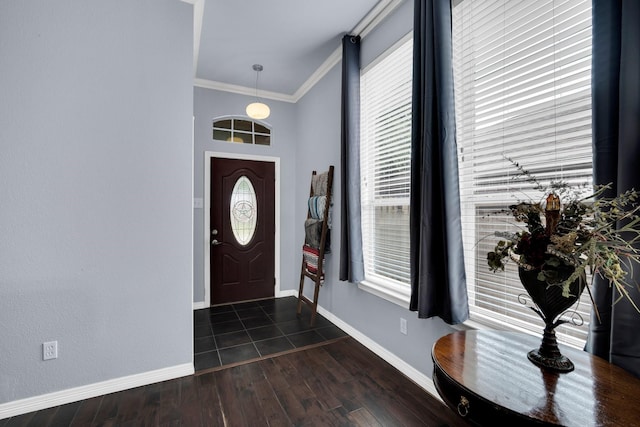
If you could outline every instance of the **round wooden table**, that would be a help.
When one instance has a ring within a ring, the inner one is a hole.
[[[560,345],[561,352],[575,364],[575,369],[568,373],[553,373],[537,366],[528,360],[527,352],[540,346],[540,339],[523,333],[482,330],[456,332],[440,338],[434,345],[432,352],[434,367],[433,379],[437,390],[447,405],[473,425],[486,426],[504,425],[513,426],[537,425],[590,426],[640,426],[640,380],[623,369],[589,353]]]

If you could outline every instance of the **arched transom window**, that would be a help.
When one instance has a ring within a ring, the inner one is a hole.
[[[236,143],[253,144],[267,146],[271,146],[271,129],[265,125],[255,121],[243,118],[230,118],[226,117],[213,120],[213,139]]]

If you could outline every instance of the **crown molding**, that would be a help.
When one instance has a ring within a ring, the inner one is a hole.
[[[385,0],[384,2],[380,2],[352,31],[352,34],[360,35],[362,39],[367,36],[377,25],[395,10],[404,0]]]
[[[194,78],[194,86],[244,95],[255,97],[256,95],[256,89],[238,85],[234,85],[200,78]],[[259,90],[257,92],[257,97],[261,98],[293,103],[297,102],[292,95],[285,94],[281,93]]]
[[[263,91],[258,90],[258,97],[268,99],[292,103],[296,103],[310,90],[337,64],[341,61],[342,55],[342,45],[340,44],[307,80],[295,91],[293,95],[275,92]],[[399,6],[405,0],[382,0],[353,28],[350,34],[354,35],[358,35],[363,38],[368,34],[381,22]],[[255,96],[255,89],[237,85],[233,85],[199,78],[195,78],[193,86],[251,96]],[[189,2],[200,2],[204,3],[204,0],[182,0]]]
[[[385,0],[379,2],[352,30],[349,34],[358,35],[363,38],[369,33],[387,16],[401,4],[405,0]],[[296,103],[337,64],[341,61],[342,55],[342,45],[340,44],[334,51],[323,63],[300,87],[293,95]]]
[[[341,61],[342,55],[342,48],[340,45],[321,65],[298,89],[292,97],[296,103],[337,64]]]

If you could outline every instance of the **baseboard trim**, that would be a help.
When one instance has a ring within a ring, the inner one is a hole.
[[[0,420],[85,399],[116,392],[194,374],[194,364],[188,363],[101,382],[0,404]],[[319,305],[318,312],[388,363],[393,366],[437,399],[442,401],[431,379],[373,340]],[[282,290],[277,297],[297,296],[297,290]],[[194,310],[196,306],[203,303],[194,303]]]
[[[282,290],[275,296],[278,297],[284,297],[291,296],[298,297],[298,290],[288,289],[286,290]]]
[[[318,312],[323,316],[347,333],[370,350],[397,369],[422,388],[440,401],[443,402],[434,385],[433,380],[410,365],[396,355],[380,345],[367,336],[351,326],[330,312],[318,305]]]
[[[0,404],[0,419],[12,417],[73,402],[111,393],[181,377],[194,374],[194,367],[192,363],[175,366],[114,379],[69,389]]]
[[[200,301],[198,302],[194,302],[193,305],[193,310],[203,309],[208,307],[210,306],[206,304],[205,301]]]

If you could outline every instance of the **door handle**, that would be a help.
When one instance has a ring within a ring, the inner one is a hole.
[[[211,243],[212,246],[217,246],[222,244],[222,242],[220,242],[216,239],[214,238],[212,238]],[[216,229],[212,229],[211,233],[212,237],[214,236],[217,236],[218,234],[218,230]]]

